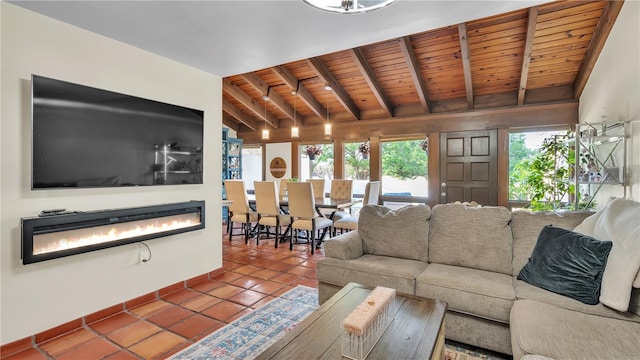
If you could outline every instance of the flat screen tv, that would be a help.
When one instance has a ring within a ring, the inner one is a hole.
[[[203,111],[136,97],[36,75],[32,75],[32,189],[110,187],[191,184],[203,184]]]

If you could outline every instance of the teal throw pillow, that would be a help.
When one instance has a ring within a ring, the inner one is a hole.
[[[594,305],[599,302],[601,283],[608,256],[612,246],[612,241],[600,241],[589,236],[553,226],[545,226],[540,233],[532,254],[528,262],[521,270],[517,278],[537,287],[578,300],[586,304]]]

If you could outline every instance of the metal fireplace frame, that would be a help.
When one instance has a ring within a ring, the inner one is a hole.
[[[21,229],[22,261],[24,265],[74,255],[147,240],[201,229],[205,228],[205,201],[191,201],[187,202],[147,206],[141,207],[67,213],[56,215],[21,218]],[[200,213],[200,223],[193,226],[170,230],[113,241],[39,254],[34,254],[34,235],[43,234],[130,222],[191,213]]]

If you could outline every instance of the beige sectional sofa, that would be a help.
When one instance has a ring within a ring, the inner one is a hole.
[[[317,262],[320,303],[324,302],[348,282],[355,282],[372,287],[380,285],[395,288],[399,293],[438,299],[449,303],[446,318],[446,338],[512,355],[514,359],[546,357],[556,359],[640,359],[640,290],[634,289],[628,312],[620,313],[601,304],[591,305],[535,287],[515,278],[527,262],[543,227],[549,225],[571,230],[592,212],[541,212],[511,211],[502,207],[474,207],[450,204],[431,207],[422,205],[410,206],[394,211],[381,206],[366,206],[360,211],[359,229],[328,240],[325,244],[325,258]]]

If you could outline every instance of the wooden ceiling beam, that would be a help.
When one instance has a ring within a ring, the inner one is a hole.
[[[274,91],[269,91],[269,85],[264,82],[259,76],[254,73],[246,73],[239,76],[256,90],[262,94],[267,94],[272,104],[282,111],[289,119],[293,120],[294,116],[294,111],[293,107],[286,102],[279,94]],[[300,118],[300,114],[298,113],[297,117]]]
[[[527,31],[524,50],[523,57],[518,94],[518,106],[523,106],[526,92],[529,69],[531,58],[531,54],[535,33],[539,8],[537,7],[533,7],[529,9]]]
[[[462,60],[466,93],[467,102],[467,106],[469,110],[474,110],[474,96],[473,87],[471,66],[470,62],[469,47],[467,30],[465,22],[458,25],[458,30]]]
[[[224,125],[236,131],[237,133],[240,129],[240,124],[236,122],[231,118],[229,116],[225,116],[223,113],[222,121],[223,125]]]
[[[409,37],[405,36],[400,39],[401,48],[415,87],[422,106],[426,114],[430,114],[430,105],[425,84],[422,77],[411,41]]]
[[[307,62],[319,78],[323,82],[331,87],[336,98],[349,113],[357,120],[361,120],[360,110],[342,87],[328,68],[320,58],[316,57],[307,59]]]
[[[262,119],[275,128],[279,128],[279,122],[277,118],[267,111],[265,119],[265,114],[264,105],[259,103],[253,99],[247,94],[237,85],[233,83],[227,79],[223,79],[223,90],[228,94],[233,97],[243,105],[251,111],[258,117]]]
[[[436,114],[426,114],[406,117],[380,118],[355,122],[334,122],[333,127],[333,135],[330,139],[324,135],[322,123],[307,126],[301,129],[300,143],[319,143],[331,141],[331,139],[339,138],[346,142],[360,141],[364,138],[380,137],[386,139],[411,136],[424,137],[425,133],[496,129],[511,129],[537,127],[570,127],[578,122],[578,101],[573,100],[566,102],[539,105],[515,106],[507,108],[466,111],[458,113]],[[287,142],[291,141],[289,130],[282,128],[271,132],[268,142],[272,143]],[[261,137],[260,131],[246,132],[238,132],[238,137],[244,139],[245,144],[258,144],[266,142]]]
[[[604,9],[596,27],[595,31],[577,75],[574,83],[575,95],[575,99],[579,99],[599,56],[610,33],[616,19],[621,9],[624,4],[624,0],[620,1],[606,1]]]
[[[298,89],[298,97],[319,117],[323,119],[326,113],[326,110],[322,104],[316,99],[302,83],[299,83],[299,79],[298,79],[287,69],[283,66],[278,66],[271,68],[274,74],[275,74],[287,85],[293,89]],[[300,115],[297,119],[303,119]]]
[[[258,124],[252,119],[247,117],[243,112],[238,109],[232,104],[226,100],[223,100],[223,110],[226,114],[252,130],[256,130],[258,128]]]
[[[389,117],[393,117],[393,107],[389,100],[386,96],[382,87],[376,77],[366,58],[362,49],[359,48],[349,50],[365,81],[366,82],[376,98],[379,104]]]

